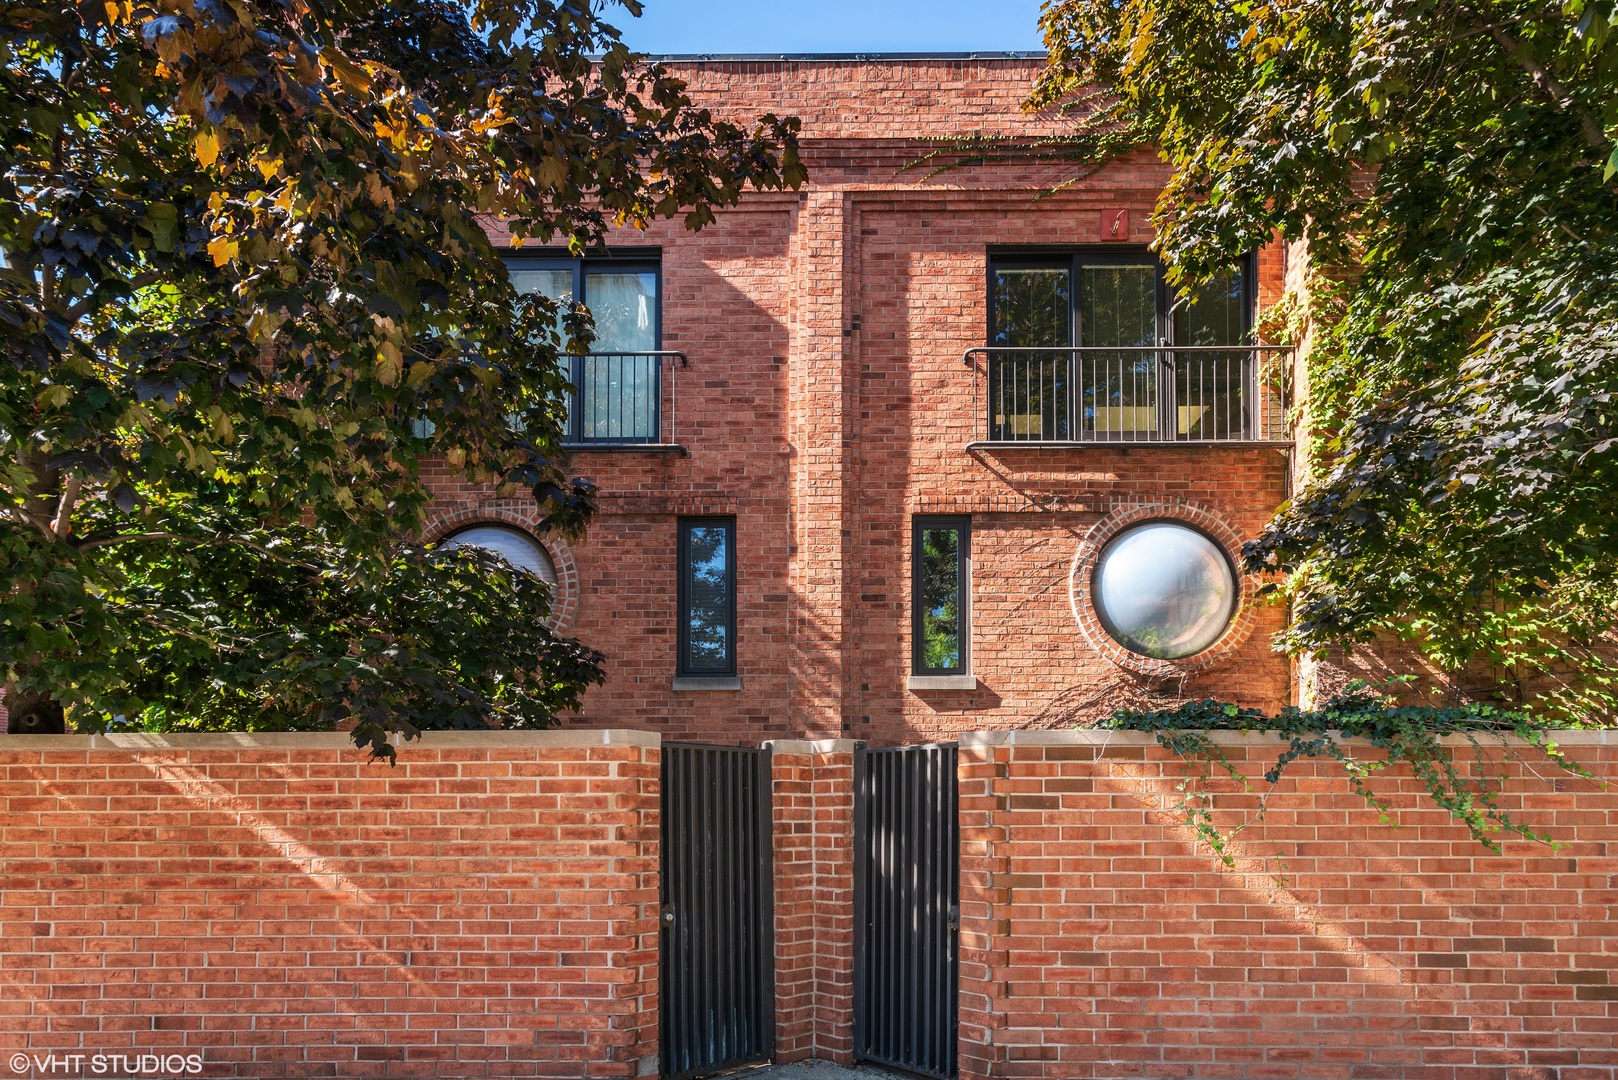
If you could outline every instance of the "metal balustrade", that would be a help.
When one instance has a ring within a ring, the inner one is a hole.
[[[599,352],[569,357],[569,380],[576,389],[569,395],[567,443],[574,446],[590,447],[676,444],[676,388],[672,370],[688,366],[684,352],[669,350],[627,352]]]
[[[1290,346],[1078,347],[1056,348],[982,347],[967,350],[963,360],[973,371],[974,412],[979,426],[972,445],[1051,445],[1146,442],[1245,442],[1286,440],[1287,387],[1292,350]]]

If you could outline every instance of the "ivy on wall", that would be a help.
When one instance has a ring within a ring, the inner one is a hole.
[[[1394,824],[1390,803],[1372,784],[1380,775],[1400,766],[1407,767],[1435,804],[1447,811],[1490,851],[1501,851],[1500,838],[1509,833],[1559,849],[1556,841],[1511,816],[1500,799],[1509,776],[1505,763],[1531,747],[1564,772],[1593,780],[1592,774],[1558,747],[1553,729],[1525,714],[1482,705],[1441,708],[1397,704],[1360,683],[1316,710],[1288,706],[1275,715],[1214,700],[1190,701],[1170,710],[1121,710],[1100,726],[1107,729],[1145,732],[1188,764],[1177,805],[1187,824],[1226,866],[1235,865],[1230,843],[1236,833],[1263,818],[1268,799],[1290,764],[1301,759],[1322,759],[1340,765],[1353,791],[1388,824]],[[1222,774],[1247,793],[1254,780],[1232,763],[1211,732],[1273,733],[1287,744],[1261,776],[1269,787],[1253,819],[1224,830],[1215,822],[1214,781]],[[1366,740],[1380,755],[1363,755],[1348,740]]]

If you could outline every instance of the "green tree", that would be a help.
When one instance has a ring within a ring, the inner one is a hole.
[[[160,0],[87,0],[0,8],[0,334],[0,658],[13,711],[67,710],[77,727],[301,728],[357,720],[356,741],[389,754],[388,732],[426,728],[547,725],[600,675],[601,656],[546,629],[547,588],[488,555],[409,544],[428,499],[420,467],[430,457],[502,493],[533,492],[553,529],[576,534],[591,511],[589,484],[569,476],[561,446],[564,385],[558,354],[588,345],[590,316],[516,294],[479,220],[501,216],[518,237],[588,248],[612,228],[677,216],[699,229],[748,189],[800,185],[795,120],[767,116],[745,129],[692,106],[680,81],[625,49],[593,0]]]
[[[1292,650],[1311,650],[1394,634],[1411,641],[1446,669],[1485,676],[1468,691],[1547,714],[1591,719],[1614,714],[1613,623],[1618,610],[1618,121],[1618,17],[1610,0],[1058,0],[1042,16],[1051,59],[1032,104],[1069,110],[1074,133],[1032,150],[1096,165],[1125,150],[1157,146],[1173,172],[1154,214],[1159,250],[1183,284],[1207,281],[1235,255],[1281,237],[1309,240],[1321,300],[1308,367],[1311,475],[1246,553],[1251,570],[1285,572],[1293,619],[1280,640]],[[1011,151],[985,144],[965,149],[980,156]]]

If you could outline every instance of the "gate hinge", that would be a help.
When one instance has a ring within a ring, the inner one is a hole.
[[[960,910],[958,905],[951,905],[948,910],[947,919],[947,926],[950,931],[954,932],[958,932],[960,925]]]
[[[675,913],[672,905],[664,905],[661,910],[661,922],[663,926],[668,927],[673,925],[675,921]]]

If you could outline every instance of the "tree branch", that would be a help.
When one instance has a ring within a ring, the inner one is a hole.
[[[1560,110],[1577,113],[1585,141],[1590,147],[1602,147],[1606,141],[1601,126],[1588,111],[1580,107],[1567,87],[1523,49],[1520,43],[1497,24],[1487,24],[1483,28],[1529,75],[1532,80],[1552,101]],[[1478,17],[1464,7],[1475,21]]]
[[[56,516],[51,524],[51,531],[57,539],[64,539],[71,531],[71,515],[76,505],[83,481],[78,477],[70,475],[64,481]]]

